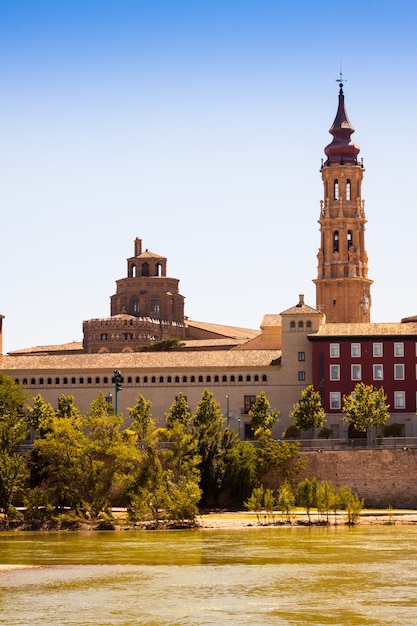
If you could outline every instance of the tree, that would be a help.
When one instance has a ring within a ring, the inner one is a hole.
[[[305,510],[307,514],[309,523],[311,521],[310,514],[311,508],[316,507],[317,484],[317,478],[310,480],[308,478],[298,484],[297,491],[297,498],[298,502]]]
[[[26,459],[18,453],[18,448],[21,442],[26,438],[28,431],[26,418],[23,413],[23,409],[27,396],[23,388],[6,375],[0,372],[0,508],[3,512],[6,519],[11,516],[14,511],[12,504],[15,493],[22,488],[27,474],[26,465]]]
[[[285,513],[288,523],[291,519],[291,513],[293,512],[295,503],[295,498],[290,484],[287,480],[282,483],[279,489],[278,496],[278,506],[281,511]]]
[[[197,452],[201,458],[199,468],[201,476],[200,485],[202,492],[202,498],[206,503],[211,497],[216,501],[223,485],[225,472],[225,454],[223,434],[226,421],[221,412],[220,405],[216,402],[212,393],[206,389],[201,398],[192,417],[193,423],[193,433],[197,440]]]
[[[356,385],[354,390],[349,396],[343,396],[343,403],[342,410],[345,414],[342,420],[353,425],[355,429],[362,432],[366,432],[368,428],[384,426],[389,417],[389,407],[386,403],[387,396],[384,393],[383,387],[376,389],[361,382]]]
[[[333,485],[327,481],[321,481],[317,487],[317,509],[320,514],[325,514],[327,523],[329,522],[329,513],[334,509],[336,494]]]
[[[167,426],[169,428],[175,423],[182,423],[186,428],[190,427],[192,415],[191,414],[186,397],[180,392],[178,396],[172,404],[169,413],[165,414]]]
[[[295,426],[301,430],[305,431],[314,428],[322,427],[326,420],[326,415],[321,403],[321,397],[319,392],[315,391],[313,385],[308,385],[301,393],[301,398],[294,406],[290,414]]]
[[[261,391],[256,397],[255,401],[248,414],[250,419],[251,426],[257,439],[262,434],[270,434],[273,426],[278,421],[280,413],[276,409],[272,409],[271,405],[266,396],[265,392]]]
[[[233,502],[240,505],[249,497],[253,489],[259,484],[258,473],[257,452],[255,447],[252,442],[242,441],[228,450],[225,459],[225,484],[230,492],[230,497]]]

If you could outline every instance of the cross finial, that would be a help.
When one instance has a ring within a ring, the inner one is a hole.
[[[339,78],[334,80],[339,83],[340,91],[340,93],[343,94],[343,83],[348,81],[345,80],[347,79],[343,79],[342,66],[341,60],[340,63],[340,67]]]

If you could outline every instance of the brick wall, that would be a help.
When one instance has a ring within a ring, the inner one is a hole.
[[[318,480],[326,480],[330,482],[337,488],[346,484],[362,498],[365,498],[365,507],[372,507],[385,508],[389,506],[396,508],[417,508],[417,449],[392,449],[386,450],[382,449],[364,450],[305,452],[300,453],[300,458],[307,461],[307,468],[297,479],[297,483],[306,478],[317,477]]]

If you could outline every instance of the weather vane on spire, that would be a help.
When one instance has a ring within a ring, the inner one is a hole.
[[[343,83],[348,81],[345,80],[347,79],[343,79],[342,67],[342,63],[340,59],[340,67],[339,78],[334,80],[339,83],[340,91],[340,93],[343,93]]]

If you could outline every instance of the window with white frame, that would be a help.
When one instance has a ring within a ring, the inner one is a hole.
[[[340,365],[330,365],[330,380],[340,380]]]
[[[306,375],[305,371],[299,371],[298,374],[298,380],[301,381],[305,381],[306,379]]]
[[[351,367],[351,379],[354,380],[361,380],[361,365],[359,364],[352,364]]]
[[[351,356],[354,357],[360,357],[361,355],[361,344],[359,343],[352,343],[351,346]]]
[[[381,364],[374,364],[373,367],[373,379],[376,380],[383,380],[383,365]]]
[[[405,407],[405,392],[403,391],[395,391],[394,394],[394,408],[397,409],[404,409]]]
[[[298,361],[305,361],[305,353],[303,350],[302,352],[298,352]]]
[[[373,356],[376,357],[382,357],[383,355],[383,347],[382,343],[374,343],[373,346]]]
[[[331,392],[330,395],[330,408],[334,410],[336,409],[340,409],[341,407],[341,396],[340,392]]]
[[[338,343],[334,343],[330,344],[330,357],[333,358],[338,358],[340,354],[340,348]]]
[[[403,357],[404,355],[404,343],[402,342],[398,342],[394,343],[394,356],[397,357]]]
[[[397,380],[404,380],[405,376],[404,371],[404,364],[395,364],[394,367],[394,379]]]

